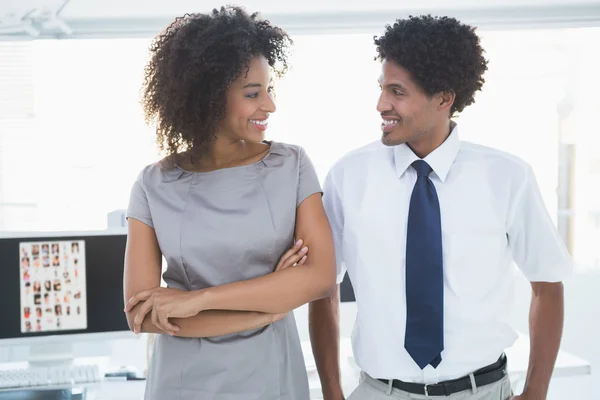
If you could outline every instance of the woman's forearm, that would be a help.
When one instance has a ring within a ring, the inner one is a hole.
[[[272,314],[286,313],[302,305],[331,295],[336,289],[335,265],[323,267],[307,264],[289,268],[256,278],[244,281],[235,282],[198,291],[199,309],[237,310],[262,312]]]
[[[201,312],[196,316],[185,318],[172,318],[171,322],[180,327],[179,331],[174,334],[178,337],[186,337],[195,338],[221,336],[260,328],[270,324],[279,318],[277,315],[257,312],[217,310],[209,310]],[[148,314],[142,324],[141,332],[163,334],[169,334],[153,324],[150,313]],[[132,320],[135,316],[136,306],[130,313]]]
[[[264,327],[274,322],[275,315],[256,312],[237,311],[215,310],[208,310],[200,313],[196,316],[182,319],[175,318],[171,321],[181,329],[174,335],[180,337],[210,337],[231,334]]]

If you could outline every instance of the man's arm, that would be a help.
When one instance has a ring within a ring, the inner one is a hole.
[[[341,383],[339,356],[339,284],[338,288],[333,295],[310,303],[309,306],[309,327],[312,349],[321,383],[322,391],[325,400],[340,400],[344,399]]]
[[[515,398],[525,400],[545,400],[549,384],[562,336],[564,307],[563,281],[571,274],[574,268],[572,260],[552,219],[547,211],[538,183],[531,167],[525,164],[521,176],[515,176],[514,182],[521,182],[512,194],[507,222],[507,235],[514,261],[532,285],[532,297],[529,320],[530,338],[530,358],[524,394]]]
[[[521,397],[528,400],[546,400],[549,384],[554,367],[563,331],[564,306],[563,283],[532,282],[532,298],[529,319],[530,341],[530,353],[529,364],[525,386]]]
[[[321,383],[324,400],[339,400],[344,399],[341,382],[339,359],[339,341],[340,337],[339,318],[339,291],[341,282],[345,273],[343,262],[342,241],[344,222],[343,206],[334,177],[336,173],[334,167],[328,174],[324,183],[323,205],[330,223],[333,236],[336,262],[337,286],[336,290],[332,296],[312,302],[309,306],[309,326],[312,348]],[[337,180],[341,181],[339,175]]]

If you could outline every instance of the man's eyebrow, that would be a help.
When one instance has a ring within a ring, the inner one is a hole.
[[[399,89],[403,91],[407,91],[406,87],[399,83],[389,83],[391,84],[387,84],[386,87],[395,88]],[[382,86],[381,81],[382,80],[378,79],[378,83]]]

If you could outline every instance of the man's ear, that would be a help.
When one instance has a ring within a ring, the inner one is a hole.
[[[436,95],[436,101],[438,105],[438,109],[441,111],[446,110],[450,111],[453,104],[455,100],[455,92],[453,91],[444,91]]]

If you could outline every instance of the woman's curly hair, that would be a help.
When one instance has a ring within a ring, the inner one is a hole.
[[[400,65],[408,71],[416,83],[429,96],[446,91],[454,91],[455,100],[451,109],[451,116],[473,103],[475,93],[481,89],[485,81],[483,75],[487,68],[487,61],[474,28],[449,17],[433,17],[428,15],[419,17],[411,16],[407,19],[399,19],[391,26],[387,26],[384,35],[374,38],[379,60],[388,59]]]
[[[262,55],[280,77],[287,71],[287,51],[292,41],[283,30],[270,24],[268,20],[261,20],[258,13],[248,14],[244,9],[236,7],[222,7],[206,14],[187,14],[175,20],[165,31],[155,38],[150,48],[151,57],[146,67],[142,98],[146,122],[156,124],[157,142],[160,150],[172,155],[194,148],[194,153],[202,153],[209,148],[215,136],[219,123],[225,116],[228,90],[231,84],[248,66],[253,57]]]

